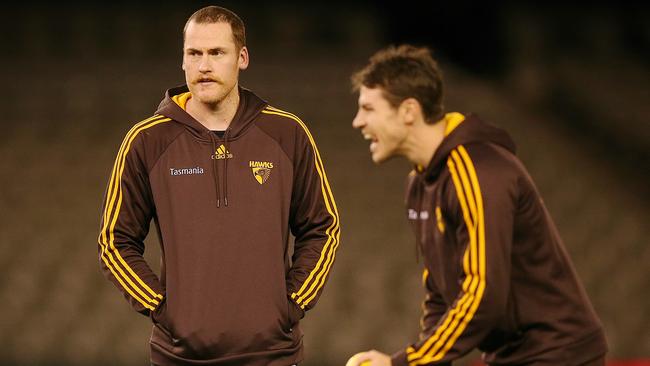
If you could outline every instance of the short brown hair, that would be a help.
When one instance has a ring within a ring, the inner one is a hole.
[[[431,57],[431,51],[425,47],[416,47],[411,45],[389,46],[377,52],[369,59],[369,64],[352,76],[353,91],[358,91],[362,85],[369,88],[375,88],[380,87],[383,91],[383,95],[392,107],[396,108],[407,98],[414,98],[421,104],[426,123],[434,123],[442,118],[444,109],[443,104],[443,84],[442,75],[435,60]]]
[[[193,21],[199,24],[224,22],[230,24],[232,31],[234,42],[238,50],[247,45],[246,43],[245,25],[241,18],[233,12],[225,8],[217,6],[207,6],[193,13],[186,22],[183,32],[183,37],[185,38],[186,31],[190,22]]]

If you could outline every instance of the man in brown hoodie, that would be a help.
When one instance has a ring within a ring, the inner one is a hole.
[[[374,350],[353,355],[347,366],[427,365],[448,364],[476,348],[482,351],[484,361],[491,365],[603,365],[607,347],[602,327],[576,274],[556,228],[531,178],[515,153],[515,145],[507,133],[470,114],[444,113],[442,104],[443,86],[441,75],[428,49],[405,46],[387,48],[374,55],[366,67],[353,76],[354,87],[359,90],[358,111],[352,125],[370,142],[371,159],[377,164],[400,154],[416,167],[408,178],[406,199],[407,217],[415,233],[418,248],[424,259],[423,281],[426,292],[420,340],[389,356]]]
[[[302,335],[298,325],[305,312],[315,306],[330,272],[339,242],[340,229],[338,212],[316,143],[304,122],[294,115],[271,106],[238,83],[239,72],[247,68],[249,61],[244,25],[238,16],[227,9],[211,6],[199,10],[190,17],[184,29],[183,64],[187,85],[168,90],[156,113],[134,126],[127,134],[118,152],[105,195],[99,238],[100,265],[106,277],[116,285],[136,311],[151,317],[153,327],[150,343],[152,364],[161,366],[182,365],[263,365],[286,366],[296,364],[303,359]],[[160,278],[155,274],[143,258],[144,244],[152,219],[155,224],[162,252]],[[294,250],[290,250],[290,235],[294,236]]]

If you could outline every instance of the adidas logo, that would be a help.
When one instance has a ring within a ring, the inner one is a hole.
[[[218,159],[216,160],[223,159],[229,159],[233,158],[233,154],[228,151],[222,143],[217,149],[214,154],[211,155],[211,159]]]

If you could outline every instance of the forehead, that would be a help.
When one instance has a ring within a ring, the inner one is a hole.
[[[235,47],[234,39],[232,33],[232,29],[230,24],[226,22],[206,23],[198,23],[191,21],[188,25],[185,33],[184,48],[207,49],[221,47]]]
[[[362,85],[360,88],[359,99],[359,104],[368,104],[379,105],[384,104],[389,105],[388,101],[384,97],[383,89],[379,87],[374,88],[370,88]]]

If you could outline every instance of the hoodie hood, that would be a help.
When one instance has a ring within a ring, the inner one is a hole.
[[[190,92],[187,86],[183,85],[166,91],[165,95],[156,112],[177,122],[184,125],[191,134],[200,141],[212,144],[212,152],[217,153],[217,142],[211,131],[194,118],[182,107],[175,101],[175,96]],[[249,127],[253,125],[253,121],[268,104],[248,89],[240,87],[238,89],[240,98],[237,110],[224,135],[223,140],[219,142],[224,151],[228,151],[229,141],[234,141],[244,134]],[[221,208],[221,201],[228,207],[228,159],[223,159],[223,168],[219,167],[220,163],[213,157],[212,168],[216,197],[216,206]]]
[[[436,151],[431,161],[423,173],[426,180],[430,182],[435,180],[443,169],[449,155],[453,149],[460,145],[468,145],[476,143],[490,143],[498,145],[506,149],[515,154],[516,150],[515,143],[506,131],[491,125],[483,121],[476,116],[470,114],[447,136],[442,140],[441,144]]]
[[[186,126],[196,137],[202,140],[210,141],[210,131],[182,108],[172,99],[174,96],[189,92],[187,85],[181,85],[167,90],[163,99],[159,105],[156,114],[163,115]],[[263,100],[248,89],[239,86],[240,101],[235,114],[227,130],[229,140],[235,140],[245,132],[252,123],[255,117],[269,104]]]

